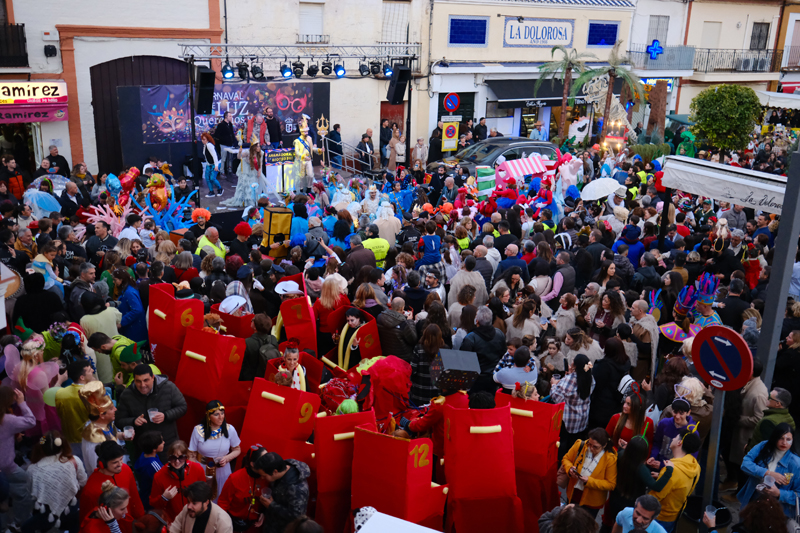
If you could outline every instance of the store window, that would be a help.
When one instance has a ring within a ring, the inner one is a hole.
[[[471,16],[450,16],[448,40],[449,46],[464,47],[486,47],[488,43],[488,31],[489,17]]]
[[[528,138],[530,133],[534,128],[535,123],[539,120],[541,109],[538,107],[526,107],[521,110],[520,136]]]
[[[495,118],[505,118],[514,116],[514,108],[499,108],[499,102],[487,102],[486,113],[486,119]]]
[[[571,107],[567,107],[567,113],[565,127],[567,130],[567,136],[569,133],[569,126],[575,121],[583,117],[588,117],[590,112],[590,105],[582,104]],[[550,138],[557,136],[561,113],[561,106],[555,107],[555,106],[551,108],[550,121]]]
[[[619,22],[601,21],[603,22],[590,22],[589,27],[587,43],[587,46],[592,47],[613,47],[617,40],[619,26]]]

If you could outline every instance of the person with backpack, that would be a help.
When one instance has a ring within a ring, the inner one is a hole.
[[[252,320],[254,331],[253,335],[245,340],[245,352],[239,377],[239,381],[251,381],[257,377],[264,377],[266,373],[266,368],[268,360],[280,357],[278,346],[278,340],[271,334],[272,326],[272,320],[265,314],[255,314]]]

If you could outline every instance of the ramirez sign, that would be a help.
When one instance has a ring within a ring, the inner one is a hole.
[[[62,104],[68,102],[67,87],[66,82],[62,81],[50,81],[46,82],[8,82],[0,83],[0,105],[54,104]]]
[[[568,48],[572,47],[574,31],[574,19],[537,19],[510,17],[505,18],[503,47],[538,47],[547,48],[560,45]]]

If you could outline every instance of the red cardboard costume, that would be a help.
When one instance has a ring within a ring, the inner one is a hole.
[[[319,391],[319,387],[322,379],[324,364],[318,359],[305,352],[300,352],[299,364],[302,368],[304,373],[305,387],[305,391],[315,393]],[[267,365],[265,378],[269,381],[273,381],[273,377],[284,364],[284,359],[282,357],[268,360]],[[286,343],[282,343],[279,347],[280,352],[284,352]]]
[[[362,376],[369,376],[370,386],[369,392],[363,403],[363,410],[374,409],[377,422],[380,431],[387,433],[394,429],[391,426],[390,415],[395,416],[409,409],[408,402],[408,396],[410,385],[411,368],[410,364],[394,356],[390,356],[376,362],[367,370],[363,371]]]
[[[364,427],[355,429],[355,442],[352,469],[352,496],[351,509],[370,505],[380,512],[440,531],[442,522],[447,491],[446,487],[430,483],[433,463],[431,439],[403,439],[374,432]],[[483,531],[502,531],[498,528]]]
[[[436,481],[443,481],[446,479],[444,470],[439,460],[444,457],[444,414],[446,406],[462,409],[467,409],[469,404],[469,397],[465,391],[457,391],[445,396],[440,396],[432,400],[429,408],[426,414],[420,418],[413,420],[409,423],[409,429],[415,433],[419,434],[423,434],[430,431],[433,444],[433,453],[436,459]]]
[[[281,278],[281,282],[294,281],[303,292],[302,296],[285,300],[281,303],[280,310],[273,329],[273,333],[278,340],[295,337],[299,339],[301,349],[310,349],[317,353],[316,332],[316,318],[308,296],[302,272],[294,275]],[[282,337],[281,332],[285,327],[285,337]]]
[[[245,346],[244,339],[205,331],[193,328],[185,338],[178,369],[178,376],[174,382],[185,397],[193,398],[204,402],[233,396],[226,393],[237,387]]]
[[[317,462],[317,493],[315,519],[325,531],[343,532],[351,509],[351,486],[355,428],[359,426],[376,431],[374,412],[369,411],[319,418],[316,423],[315,438],[315,458]]]
[[[319,395],[280,386],[257,377],[253,383],[253,388],[241,433],[241,448],[247,450],[251,445],[260,444],[270,452],[275,452],[285,458],[293,458],[312,465],[313,445],[306,442],[314,429],[316,418],[320,405]]]
[[[556,473],[559,465],[557,458],[559,436],[563,411],[563,403],[555,405],[516,398],[497,390],[495,398],[497,407],[511,407],[517,492],[522,502],[525,525],[525,531],[538,532],[538,518],[545,512],[559,504],[559,495],[556,483]]]
[[[324,356],[330,361],[345,371],[349,370],[356,366],[361,360],[376,357],[382,355],[376,321],[373,316],[365,312],[360,311],[362,326],[353,331],[348,325],[345,315],[349,309],[356,309],[350,306],[339,308],[328,315],[328,321],[329,327],[333,327],[335,331],[340,333],[339,344]],[[359,338],[359,345],[357,350],[352,350],[352,338]]]
[[[240,316],[235,316],[219,311],[219,304],[215,304],[211,306],[211,311],[219,316],[224,329],[220,330],[225,334],[237,337],[244,339],[248,338],[254,334],[254,330],[252,326],[253,314],[248,314]]]
[[[172,285],[164,283],[149,286],[148,333],[150,343],[157,366],[174,381],[177,377],[179,362],[179,354],[183,347],[188,327],[202,327],[203,321],[203,304],[199,300],[193,299],[177,300],[174,296],[174,289]]]
[[[445,469],[450,491],[448,495],[448,511],[445,532],[474,533],[523,531],[522,504],[517,496],[514,463],[514,452],[511,415],[509,407],[484,410],[458,409],[446,405],[445,410]]]

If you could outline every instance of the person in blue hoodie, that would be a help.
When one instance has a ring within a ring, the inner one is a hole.
[[[635,270],[638,270],[641,256],[644,252],[644,246],[639,239],[642,230],[637,225],[626,225],[622,232],[622,237],[614,243],[611,250],[616,253],[619,246],[624,243],[628,245],[628,258]]]

